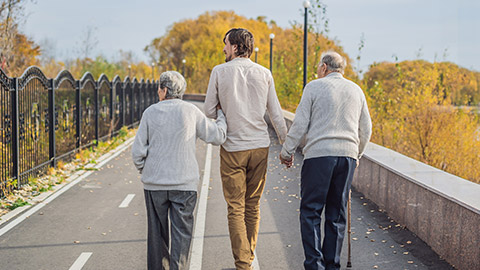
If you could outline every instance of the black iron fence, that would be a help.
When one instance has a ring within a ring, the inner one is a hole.
[[[20,186],[28,182],[29,177],[38,175],[61,159],[67,159],[80,149],[91,146],[106,138],[116,135],[123,126],[129,127],[138,123],[144,110],[150,105],[159,101],[155,90],[159,87],[157,81],[131,79],[127,77],[122,81],[118,75],[111,82],[104,74],[96,81],[89,71],[79,80],[75,80],[69,71],[64,70],[58,74],[56,78],[47,78],[38,67],[30,67],[19,78],[9,78],[0,68],[0,131],[1,135],[0,148],[1,173],[0,184],[0,197],[7,186],[11,185]]]

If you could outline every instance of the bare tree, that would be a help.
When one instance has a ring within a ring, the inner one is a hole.
[[[51,39],[47,38],[43,38],[39,43],[39,45],[41,49],[41,54],[39,58],[40,61],[42,65],[48,64],[49,63],[56,59],[57,56],[58,58],[58,53],[55,41]]]
[[[13,47],[13,40],[16,30],[17,26],[14,20],[18,16],[22,9],[21,3],[22,5],[22,0],[2,0],[0,6],[0,49],[1,47],[0,56],[0,64],[2,69],[5,69],[8,62],[11,60]]]
[[[98,30],[97,26],[88,25],[85,29],[81,38],[81,47],[79,48],[80,56],[84,59],[91,58],[93,52],[96,48],[99,42],[96,33]]]
[[[30,64],[34,61],[35,56],[39,54],[39,49],[35,43],[19,32],[18,28],[19,24],[25,17],[24,10],[24,6],[29,0],[0,0],[0,67],[5,71],[19,70]],[[19,47],[26,48],[28,52],[20,52],[15,48]]]

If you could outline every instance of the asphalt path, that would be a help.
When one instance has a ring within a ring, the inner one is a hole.
[[[26,269],[146,269],[146,217],[142,184],[130,158],[130,147],[84,179],[4,234],[0,236],[0,269]],[[297,152],[293,168],[287,170],[278,160],[280,146],[272,135],[266,186],[261,202],[261,221],[257,249],[256,269],[303,269],[303,252],[299,228],[300,182],[299,174],[303,157]],[[453,269],[443,261],[421,240],[391,219],[380,209],[357,192],[352,193],[352,269]],[[226,213],[226,204],[223,197],[219,169],[219,147],[212,147],[211,155],[207,155],[207,144],[197,141],[197,157],[201,175],[199,191],[202,187],[206,161],[211,158],[210,176],[206,179],[206,212],[195,213],[198,217],[203,214],[205,222],[203,237],[199,238],[203,246],[200,258],[197,251],[193,257],[195,269],[215,270],[235,269],[229,241]],[[345,240],[342,256],[342,269],[346,269],[347,245]],[[1,225],[0,229],[7,226],[8,222]],[[202,235],[196,230],[195,235]]]

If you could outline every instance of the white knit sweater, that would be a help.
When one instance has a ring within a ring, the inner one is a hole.
[[[141,179],[146,190],[173,190],[196,191],[199,179],[199,170],[195,154],[195,146],[197,137],[208,143],[219,145],[226,141],[226,120],[222,111],[218,109],[216,122],[206,117],[201,110],[194,105],[178,99],[163,100],[151,106],[144,111],[132,148],[132,158],[136,167],[142,175]]]
[[[328,156],[340,156],[360,159],[370,138],[372,125],[365,97],[360,87],[351,81],[344,78],[340,73],[334,72],[323,78],[315,80],[306,85],[303,95],[296,111],[294,121],[289,131],[281,153],[283,158],[289,159],[305,135],[306,143],[303,149],[304,159]]]
[[[227,140],[222,146],[226,151],[231,152],[241,151],[266,147],[270,146],[270,139],[268,131],[268,126],[265,120],[265,114],[267,113],[282,144],[287,133],[287,129],[278,98],[276,94],[274,82],[271,72],[260,65],[253,62],[248,58],[238,57],[228,62],[218,65],[212,69],[204,106],[205,114],[211,118],[216,118],[216,107],[219,102],[226,116],[228,128],[227,133]]]

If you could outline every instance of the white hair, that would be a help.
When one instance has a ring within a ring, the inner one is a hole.
[[[185,79],[179,72],[175,71],[166,71],[161,74],[160,79],[160,88],[166,88],[166,98],[179,98],[181,99],[186,89],[186,84],[187,86]]]
[[[344,75],[344,71],[347,65],[346,59],[342,56],[336,52],[332,51],[328,51],[323,53],[322,53],[320,66],[321,65],[326,64],[327,68],[327,71],[338,72]]]

